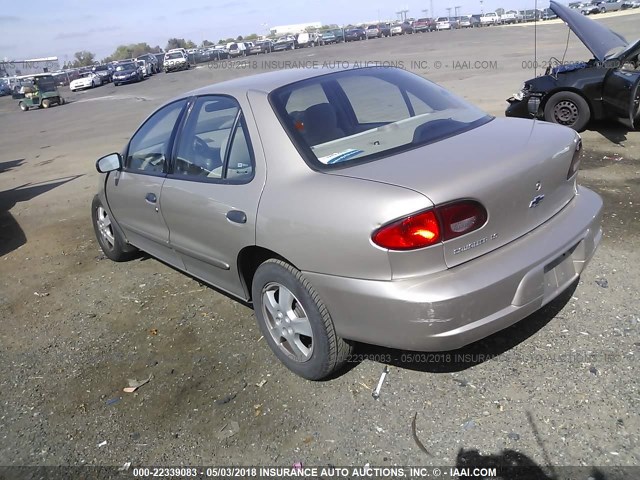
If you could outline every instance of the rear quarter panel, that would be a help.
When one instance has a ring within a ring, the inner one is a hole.
[[[391,280],[391,270],[388,252],[374,245],[371,240],[371,233],[384,223],[413,212],[431,207],[432,203],[423,195],[404,188],[377,182],[326,174],[312,170],[304,161],[275,116],[264,92],[249,91],[248,95],[267,163],[267,176],[257,215],[256,244],[274,251],[285,258],[301,270],[357,278]]]

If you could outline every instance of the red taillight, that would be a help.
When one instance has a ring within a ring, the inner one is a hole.
[[[483,226],[487,219],[487,213],[484,207],[480,203],[470,200],[465,200],[438,207],[437,209],[443,228],[443,240],[449,240],[471,232]]]
[[[581,159],[582,145],[581,139],[578,139],[576,145],[575,149],[571,163],[570,168],[567,175],[567,179],[571,178],[577,173]]]
[[[471,232],[480,228],[486,223],[487,213],[485,209],[480,203],[470,200],[462,200],[402,218],[380,228],[373,233],[372,240],[378,246],[392,250],[412,250],[427,247],[443,241],[449,240]]]
[[[440,226],[434,211],[429,210],[417,214],[406,217],[382,227],[373,233],[372,239],[375,244],[381,247],[393,250],[409,250],[423,248],[437,243],[441,240],[440,235]]]

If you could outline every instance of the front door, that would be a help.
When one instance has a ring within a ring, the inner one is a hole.
[[[161,212],[161,199],[162,189],[168,169],[168,159],[175,130],[187,101],[181,100],[164,107],[152,115],[139,129],[130,140],[125,157],[125,164],[123,170],[109,176],[106,187],[106,197],[113,214],[122,228],[129,242],[141,249],[173,265],[182,266],[179,257],[169,248],[169,231]]]

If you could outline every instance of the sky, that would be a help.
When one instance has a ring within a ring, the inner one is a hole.
[[[446,7],[461,6],[459,14],[481,13],[480,0],[398,0],[398,3],[381,0],[329,0],[317,1],[271,0],[186,0],[182,1],[152,0],[111,0],[107,1],[67,0],[56,2],[49,0],[32,0],[23,8],[19,2],[8,2],[0,12],[0,61],[20,60],[56,56],[61,64],[72,59],[75,52],[82,50],[93,52],[99,60],[113,53],[118,45],[143,42],[164,48],[170,37],[184,38],[200,44],[204,39],[217,43],[218,39],[254,33],[267,34],[269,27],[311,22],[346,24],[398,18],[395,12],[409,9],[408,16],[416,18],[426,15],[422,10],[434,8],[426,16],[441,16],[447,14]],[[483,0],[483,11],[493,11],[497,8],[516,9],[533,9],[535,0]],[[538,0],[538,8],[546,8],[549,0]]]

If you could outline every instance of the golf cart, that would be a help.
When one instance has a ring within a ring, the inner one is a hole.
[[[17,77],[18,83],[12,97],[20,100],[19,106],[22,111],[27,111],[31,108],[35,107],[40,108],[48,108],[54,104],[61,105],[65,103],[65,101],[58,91],[55,78],[50,74],[36,74]]]

